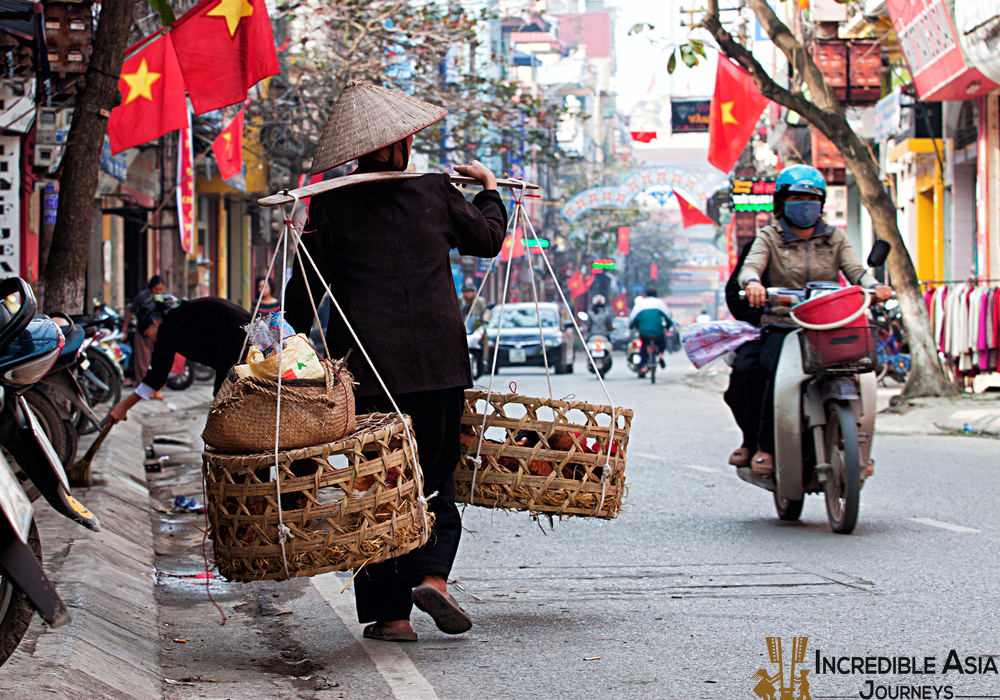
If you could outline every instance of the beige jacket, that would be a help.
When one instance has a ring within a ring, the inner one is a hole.
[[[751,281],[760,280],[766,269],[770,286],[800,289],[808,282],[822,281],[838,282],[840,271],[853,284],[869,287],[878,284],[877,280],[867,271],[842,231],[829,226],[821,222],[812,237],[807,240],[802,239],[790,232],[786,233],[780,226],[769,225],[760,229],[743,264],[739,277],[740,286],[744,287]],[[762,324],[788,324],[788,306],[773,306],[762,320]]]

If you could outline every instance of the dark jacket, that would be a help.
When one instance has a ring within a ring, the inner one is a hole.
[[[506,209],[497,191],[481,191],[470,204],[443,173],[408,180],[366,183],[331,191],[312,198],[303,242],[392,394],[471,386],[472,381],[465,330],[450,265],[449,250],[456,247],[460,254],[494,258],[501,250],[507,223]],[[379,396],[383,391],[335,308],[331,308],[327,339],[333,357],[342,357],[353,348],[348,365],[358,383],[357,396]],[[308,332],[314,318],[300,269],[296,263],[286,296],[286,318],[298,332]],[[309,287],[318,303],[325,291],[306,259]]]
[[[763,308],[755,308],[750,306],[746,299],[738,296],[742,288],[739,283],[739,275],[745,260],[753,244],[753,240],[746,242],[741,251],[736,264],[725,286],[725,297],[727,306],[730,312],[736,320],[744,321],[756,326],[761,325],[761,319],[763,315]],[[769,285],[767,271],[762,277],[761,282],[765,287]]]
[[[232,366],[238,363],[246,334],[243,328],[249,323],[251,316],[250,312],[224,299],[208,297],[185,302],[166,313],[158,329],[149,369],[142,382],[155,390],[163,388],[177,352],[187,359],[213,368],[220,377],[224,377]]]

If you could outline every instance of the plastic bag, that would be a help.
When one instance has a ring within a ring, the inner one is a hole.
[[[282,380],[305,379],[323,379],[325,375],[322,363],[306,336],[299,334],[286,338],[282,349],[279,369],[279,355],[276,349],[267,355],[256,346],[250,346],[246,364],[236,366],[234,370],[239,377],[253,376],[276,381],[280,372]]]
[[[738,348],[745,343],[760,337],[760,329],[746,322],[733,320],[722,320],[691,324],[680,329],[681,341],[687,355],[695,367],[699,369],[729,352]]]
[[[269,314],[261,314],[252,321],[247,328],[250,343],[260,349],[265,357],[277,351],[278,343],[295,335],[294,329],[284,320],[280,312],[273,312]]]

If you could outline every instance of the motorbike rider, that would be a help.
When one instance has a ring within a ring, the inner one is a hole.
[[[892,297],[893,289],[879,283],[865,268],[843,232],[828,225],[821,217],[826,195],[826,183],[820,172],[811,166],[799,164],[784,168],[777,177],[774,198],[774,212],[778,224],[765,226],[758,231],[744,262],[738,278],[750,307],[762,308],[767,300],[767,291],[761,280],[766,273],[771,285],[788,288],[802,288],[810,281],[838,282],[840,272],[852,283],[872,289],[880,302]],[[789,317],[790,307],[778,305],[765,310],[763,315],[758,368],[764,389],[760,402],[748,398],[747,405],[759,411],[756,451],[749,464],[754,474],[769,475],[774,473],[774,446],[773,379],[784,337],[796,328]]]
[[[599,294],[594,296],[591,303],[591,311],[588,319],[588,337],[595,335],[601,335],[610,339],[614,327],[612,314],[606,305],[606,298]]]
[[[250,312],[224,299],[207,297],[181,303],[172,297],[163,294],[139,309],[137,315],[137,331],[153,344],[152,358],[143,380],[131,395],[122,400],[111,409],[111,418],[115,421],[125,420],[129,410],[141,400],[148,399],[165,384],[176,352],[188,359],[216,370],[214,392],[217,393],[232,366],[238,363],[246,334],[245,328],[252,318]]]
[[[645,296],[637,300],[630,315],[630,327],[637,330],[644,347],[652,347],[660,367],[663,368],[667,365],[661,356],[666,346],[666,331],[673,325],[667,305],[658,297],[658,293],[655,287],[650,286],[645,291]],[[641,378],[646,372],[646,355],[644,352],[638,373]]]
[[[470,281],[466,281],[463,286],[462,291],[462,300],[461,311],[463,319],[468,318],[467,326],[467,330],[471,331],[476,329],[485,322],[485,315],[487,310],[487,306],[484,299],[476,294],[476,287],[474,283]]]

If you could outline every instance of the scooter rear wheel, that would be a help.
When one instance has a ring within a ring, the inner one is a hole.
[[[825,461],[831,466],[825,485],[825,497],[828,520],[833,531],[842,534],[850,534],[855,527],[858,515],[860,492],[860,463],[857,426],[853,412],[847,404],[832,402],[827,405],[826,414],[827,421],[824,437],[824,447]]]

